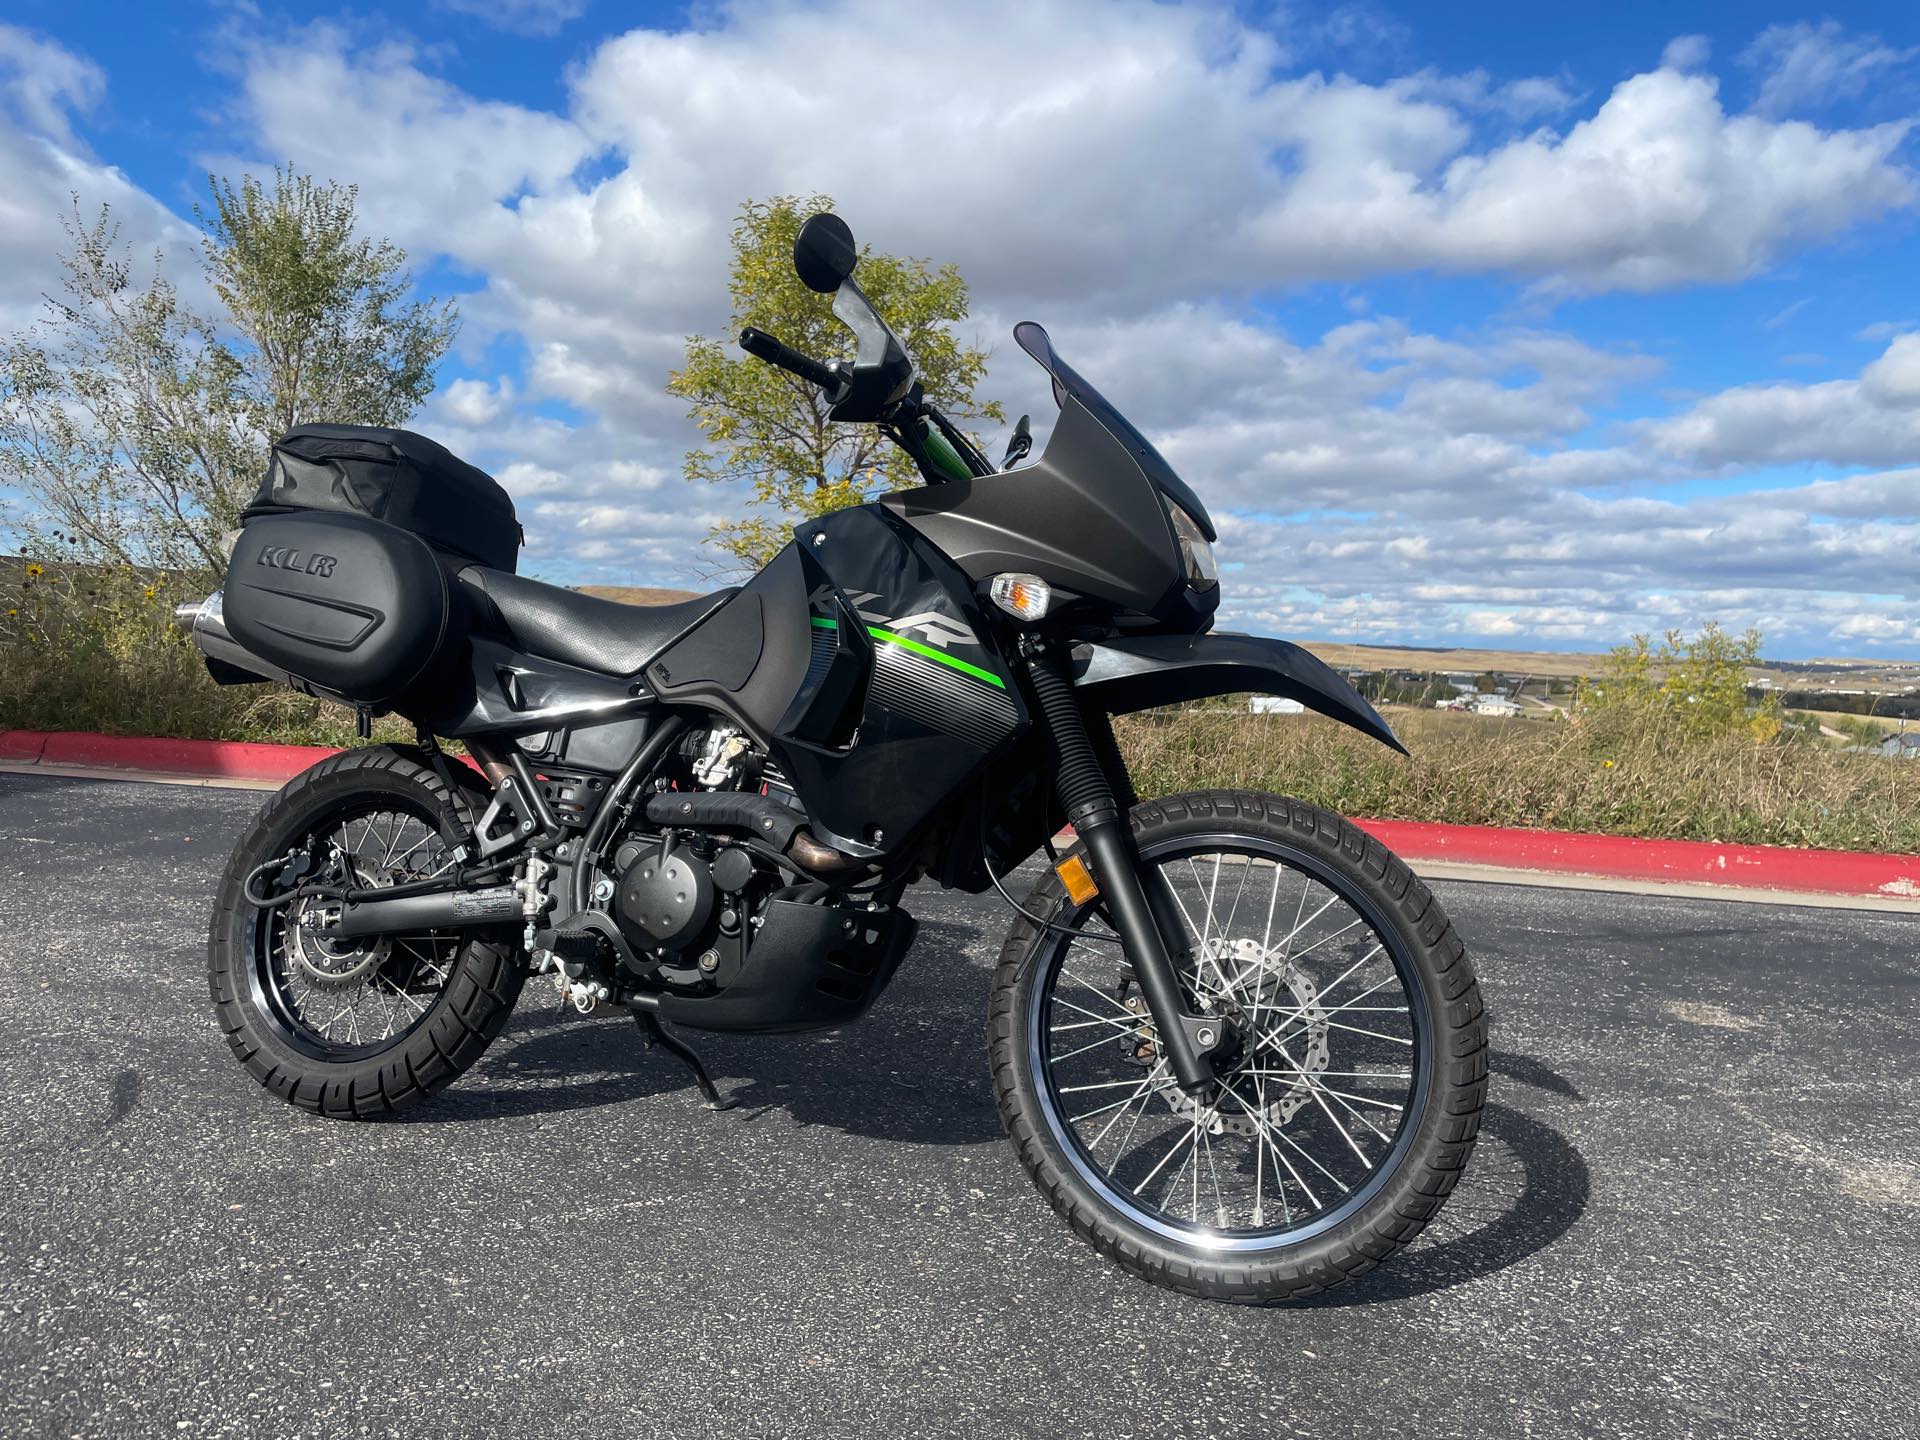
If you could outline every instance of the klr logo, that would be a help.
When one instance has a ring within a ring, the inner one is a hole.
[[[296,548],[268,546],[263,548],[257,563],[264,566],[309,574],[322,578],[330,578],[337,562],[336,557],[318,553],[306,555]]]
[[[957,620],[933,610],[925,610],[897,618],[888,617],[881,611],[869,607],[881,598],[873,592],[849,592],[847,598],[861,618],[871,624],[904,636],[916,632],[927,642],[945,649],[958,644],[980,649],[981,643],[972,630]],[[809,596],[810,606],[814,608],[829,608],[835,591],[830,584],[822,584]]]

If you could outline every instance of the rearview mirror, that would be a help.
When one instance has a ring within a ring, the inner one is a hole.
[[[857,261],[857,251],[849,226],[837,216],[829,212],[812,216],[801,228],[794,244],[793,261],[796,273],[802,282],[815,292],[833,294],[851,274]]]

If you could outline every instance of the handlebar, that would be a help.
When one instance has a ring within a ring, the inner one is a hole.
[[[743,349],[761,359],[785,369],[829,391],[837,390],[843,379],[838,370],[791,347],[770,334],[754,327],[745,327],[738,341]]]

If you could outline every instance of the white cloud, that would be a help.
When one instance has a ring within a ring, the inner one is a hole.
[[[18,26],[0,23],[0,106],[24,129],[71,148],[75,143],[70,126],[70,115],[92,109],[105,91],[105,76],[92,61],[70,51],[49,38],[39,37]]]
[[[452,421],[471,426],[485,426],[499,418],[513,404],[514,388],[510,379],[501,376],[492,383],[472,378],[456,380],[441,389],[434,397],[436,407],[443,409]]]
[[[1818,23],[1775,24],[1762,32],[1742,54],[1741,61],[1763,77],[1754,108],[1761,114],[1778,115],[1817,108],[1861,94],[1885,72],[1920,56],[1920,48],[1897,49],[1883,43],[1877,36],[1849,34],[1837,21],[1829,19]]]
[[[588,0],[435,0],[436,7],[451,12],[475,17],[495,28],[511,33],[538,36],[552,35],[585,12]]]
[[[705,566],[696,542],[728,495],[673,490],[689,427],[661,388],[687,334],[723,324],[725,229],[741,197],[823,190],[874,244],[957,263],[974,287],[978,332],[997,347],[988,389],[1050,421],[1039,373],[1005,341],[1008,321],[1039,311],[1066,353],[1140,422],[1222,511],[1230,621],[1387,639],[1500,631],[1591,641],[1715,616],[1801,635],[1855,571],[1900,591],[1894,557],[1907,532],[1871,514],[1812,519],[1813,495],[1761,507],[1634,496],[1707,464],[1708,440],[1677,441],[1705,407],[1741,405],[1735,391],[1674,417],[1672,436],[1629,432],[1610,445],[1585,438],[1597,409],[1659,370],[1651,358],[1536,328],[1440,337],[1370,316],[1302,342],[1239,314],[1237,296],[1295,281],[1426,270],[1505,273],[1559,289],[1651,288],[1745,278],[1790,251],[1913,200],[1913,178],[1895,155],[1903,127],[1845,130],[1725,113],[1699,46],[1671,46],[1667,65],[1619,85],[1569,124],[1476,143],[1488,116],[1565,113],[1565,85],[1418,74],[1383,84],[1284,72],[1279,46],[1220,14],[1123,3],[928,11],[919,38],[937,73],[894,66],[879,0],[829,0],[825,5],[732,6],[690,32],[635,31],[602,44],[575,73],[567,116],[481,103],[427,74],[404,48],[373,53],[383,86],[343,91],[332,81],[368,66],[335,31],[302,48],[302,86],[286,87],[278,53],[259,55],[245,95],[262,152],[359,181],[374,223],[487,274],[469,322],[518,333],[527,343],[526,398],[560,397],[593,418],[575,429],[466,418],[470,438],[526,496],[536,567],[567,559],[592,574],[686,578]],[[399,113],[370,101],[322,126],[283,99],[287,89],[411,97]],[[871,145],[831,143],[852,124],[845,96],[885,122]]]
[[[1699,34],[1689,34],[1674,37],[1663,50],[1660,64],[1664,68],[1680,71],[1696,69],[1704,65],[1711,56],[1711,43],[1709,37]]]
[[[1883,355],[1865,367],[1861,375],[1861,394],[1871,403],[1883,409],[1892,409],[1920,407],[1920,332],[1896,336]]]
[[[1379,84],[1289,71],[1279,43],[1220,12],[1081,0],[930,10],[920,19],[920,67],[899,68],[881,0],[786,2],[715,10],[685,33],[640,30],[602,44],[574,71],[566,114],[479,99],[433,73],[431,56],[392,39],[365,46],[326,25],[239,54],[236,149],[359,184],[368,227],[484,277],[464,304],[474,358],[494,333],[524,341],[525,370],[450,383],[419,424],[488,465],[517,493],[533,540],[528,569],[561,578],[689,580],[716,566],[698,540],[738,496],[683,486],[684,413],[661,389],[687,334],[724,323],[726,230],[739,199],[784,191],[833,193],[859,233],[884,249],[955,261],[974,286],[978,332],[997,346],[988,391],[1051,419],[1039,373],[1005,340],[1008,321],[1039,312],[1067,354],[1147,429],[1220,511],[1230,624],[1383,640],[1514,633],[1589,643],[1714,617],[1807,642],[1914,626],[1915,474],[1892,469],[1740,497],[1648,498],[1701,470],[1803,459],[1888,466],[1910,463],[1920,357],[1902,331],[1857,379],[1818,386],[1738,386],[1646,427],[1593,437],[1595,416],[1661,369],[1654,359],[1545,328],[1505,326],[1437,336],[1373,314],[1307,337],[1247,315],[1244,297],[1300,281],[1428,270],[1502,274],[1555,290],[1645,289],[1734,280],[1914,199],[1898,126],[1847,130],[1724,112],[1701,45],[1671,44],[1661,67],[1588,101],[1556,79],[1416,74]],[[36,51],[37,79],[8,102],[24,146],[0,142],[0,178],[73,176],[160,228],[172,218],[73,143],[69,119],[99,95],[73,56]],[[0,262],[14,239],[0,182]]]
[[[1863,369],[1859,378],[1802,385],[1780,383],[1739,386],[1705,398],[1680,415],[1646,426],[1649,441],[1658,451],[1682,461],[1710,467],[1754,466],[1805,461],[1866,465],[1898,465],[1920,457],[1920,334],[1897,335],[1882,355]]]
[[[61,223],[73,221],[77,201],[81,220],[90,224],[102,203],[111,204],[123,240],[131,246],[136,265],[144,266],[157,245],[180,251],[190,242],[192,231],[115,167],[96,160],[74,133],[73,120],[97,104],[104,91],[104,77],[96,65],[55,42],[10,25],[0,24],[0,335],[21,329],[43,314],[43,297],[59,292],[62,275],[56,258],[69,247]]]

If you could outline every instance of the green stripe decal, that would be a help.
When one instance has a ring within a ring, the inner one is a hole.
[[[868,626],[868,632],[873,637],[896,645],[980,680],[996,688],[1004,688],[1004,681],[992,672],[946,654],[921,642],[876,626]]]
[[[837,630],[838,623],[837,619],[826,617],[810,617],[811,627],[829,630]]]

